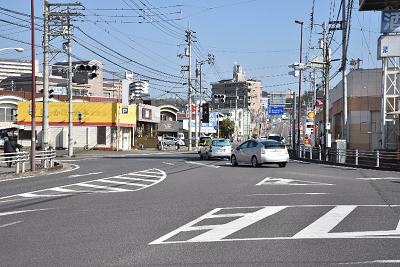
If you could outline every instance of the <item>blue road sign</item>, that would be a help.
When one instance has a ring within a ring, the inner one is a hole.
[[[128,108],[122,108],[122,114],[128,114]]]
[[[284,107],[277,107],[269,106],[268,110],[268,114],[271,115],[283,115],[284,113]]]

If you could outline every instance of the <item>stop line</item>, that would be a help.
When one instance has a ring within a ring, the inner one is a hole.
[[[75,183],[62,186],[44,189],[3,197],[0,198],[0,203],[14,201],[29,198],[54,197],[85,193],[104,193],[125,192],[129,192],[141,190],[157,184],[166,178],[166,173],[159,169],[149,169],[110,177],[97,179],[85,182]]]

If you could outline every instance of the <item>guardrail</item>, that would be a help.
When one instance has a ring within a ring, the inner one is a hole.
[[[26,165],[30,160],[30,153],[25,151],[20,151],[18,152],[10,153],[6,153],[0,154],[0,163],[4,163],[7,165],[11,164],[11,168],[15,164],[15,173],[22,173],[26,171]],[[35,163],[39,161],[42,168],[49,168],[54,167],[54,160],[56,156],[55,150],[47,150],[45,151],[36,151],[35,156]]]
[[[399,151],[385,151],[379,150],[373,151],[369,151],[353,149],[334,149],[330,148],[328,151],[328,162],[358,166],[374,167],[379,168],[400,168],[400,162]],[[304,146],[300,146],[300,158],[304,158],[314,160],[322,161],[326,161],[321,148],[317,147],[306,146],[302,145]]]

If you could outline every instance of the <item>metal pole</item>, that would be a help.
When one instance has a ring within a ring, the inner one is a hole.
[[[73,115],[72,94],[72,66],[71,45],[71,25],[70,16],[68,16],[68,31],[67,35],[68,43],[68,77],[69,107],[69,120],[68,141],[68,155],[71,157],[73,154],[73,139],[72,135],[73,121]],[[68,13],[70,13],[70,7],[68,7]]]
[[[220,136],[219,131],[220,133],[219,122],[219,109],[220,111],[219,107],[219,103],[218,105],[217,120],[217,135],[218,139]]]
[[[300,135],[300,128],[301,110],[301,84],[302,70],[300,67],[299,76],[299,85],[298,108],[298,130],[297,142],[297,146],[300,147],[301,136]],[[302,47],[303,29],[303,22],[298,20],[295,20],[296,23],[301,25],[301,30],[300,49],[300,66],[302,62]]]
[[[34,0],[31,0],[31,39],[32,44],[31,48],[32,52],[31,56],[32,58],[32,107],[31,134],[31,151],[30,158],[31,170],[35,172],[35,163],[36,141],[36,105],[35,99],[36,97],[36,77],[35,72],[36,74],[35,63],[35,38],[34,17]]]
[[[43,64],[43,100],[42,105],[43,103],[42,130],[42,150],[47,150],[49,145],[48,144],[49,120],[49,17],[48,10],[49,12],[48,0],[43,0],[44,19],[44,23],[43,46],[43,53],[44,57]]]
[[[294,151],[294,155],[297,155],[297,151],[298,151],[296,147],[296,113],[296,95],[294,91],[293,94],[293,104],[292,121],[293,119],[292,128],[292,147]]]
[[[189,60],[188,73],[189,71],[188,78],[188,92],[189,112],[189,124],[188,149],[190,151],[192,151],[192,125],[191,127],[192,119],[192,114],[191,110],[192,102],[192,91],[191,78],[192,80],[191,71],[191,66],[192,62],[191,53],[191,36],[192,34],[190,28],[190,22],[188,22],[187,38],[188,44],[188,52]]]

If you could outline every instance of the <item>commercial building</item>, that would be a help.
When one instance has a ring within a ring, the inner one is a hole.
[[[249,136],[255,128],[258,133],[257,125],[261,124],[263,116],[261,105],[262,97],[262,90],[261,81],[253,78],[246,78],[245,73],[240,65],[235,64],[233,68],[233,79],[222,80],[215,83],[211,83],[212,89],[212,93],[211,106],[213,110],[225,110],[229,109],[234,110],[240,109],[242,112],[236,112],[236,118],[234,117],[236,128],[236,136],[244,135]],[[244,117],[245,112],[243,110],[247,110],[250,115],[249,122],[252,124],[246,123],[245,124]]]

